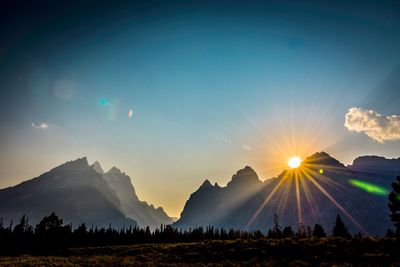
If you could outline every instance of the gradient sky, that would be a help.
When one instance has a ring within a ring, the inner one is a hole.
[[[87,156],[90,163],[97,160],[107,169],[115,165],[130,176],[140,198],[158,206],[163,206],[169,215],[178,216],[190,194],[206,179],[225,185],[236,171],[246,165],[252,166],[263,180],[278,175],[286,165],[288,156],[297,155],[302,157],[323,150],[348,165],[359,155],[375,154],[392,158],[400,156],[400,140],[393,140],[382,143],[373,140],[363,133],[352,132],[344,127],[345,115],[351,107],[371,109],[385,115],[400,115],[400,1],[178,1],[112,1],[113,6],[90,1],[80,4],[76,1],[12,1],[0,7],[0,96],[1,101],[0,126],[0,189],[34,177],[66,161]],[[127,116],[132,108],[133,117]]]

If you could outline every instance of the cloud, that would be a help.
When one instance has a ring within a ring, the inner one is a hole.
[[[216,140],[230,144],[233,143],[231,142],[233,141],[228,138],[218,135],[216,135],[208,134],[208,136]]]
[[[49,126],[49,124],[45,122],[42,122],[38,124],[32,123],[31,122],[32,127],[39,129],[43,129],[44,130],[48,128]]]
[[[225,137],[221,136],[217,136],[219,135],[215,136],[215,140],[216,139],[223,142],[229,143],[229,144],[233,142],[229,139]]]
[[[344,126],[351,131],[359,132],[363,132],[372,139],[380,143],[384,143],[386,141],[391,141],[400,140],[400,116],[395,115],[385,116],[382,115],[373,110],[368,110],[355,107],[351,107],[348,111],[345,116],[345,121]]]
[[[249,145],[245,144],[243,144],[242,147],[242,149],[246,151],[250,151],[252,149]]]

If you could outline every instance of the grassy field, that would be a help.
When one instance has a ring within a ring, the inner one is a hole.
[[[305,239],[270,239],[219,241],[215,240],[193,243],[149,244],[140,244],[124,246],[77,248],[66,249],[51,253],[31,253],[19,255],[0,256],[0,266],[35,266],[39,265],[54,266],[78,266],[82,265],[101,266],[135,266],[142,265],[149,266],[153,265],[162,266],[223,266],[236,265],[259,266],[400,266],[400,246],[397,240],[384,238],[376,239],[369,238],[357,239],[326,238],[320,239],[309,238]]]

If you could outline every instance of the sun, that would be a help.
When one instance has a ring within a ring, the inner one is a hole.
[[[298,168],[301,164],[301,159],[299,157],[295,156],[296,157],[292,157],[288,160],[288,164],[291,169]]]

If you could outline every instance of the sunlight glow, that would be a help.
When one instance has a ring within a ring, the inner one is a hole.
[[[301,159],[298,157],[293,157],[289,159],[288,164],[291,169],[298,168],[301,164]]]
[[[364,235],[369,235],[363,227],[333,196],[328,190],[328,188],[339,190],[343,190],[344,186],[327,176],[325,171],[339,174],[343,172],[342,168],[321,164],[316,164],[306,160],[303,163],[299,157],[293,157],[289,159],[288,164],[293,170],[288,171],[283,174],[272,187],[270,192],[266,194],[265,199],[246,225],[246,229],[248,229],[266,206],[271,200],[274,195],[277,195],[280,199],[278,203],[278,213],[284,212],[288,201],[288,195],[293,182],[295,193],[295,199],[298,223],[299,225],[303,225],[303,211],[311,212],[315,220],[321,220],[323,218],[318,208],[317,200],[313,196],[311,187],[317,189],[353,223]],[[377,186],[357,180],[348,180],[351,184],[371,193],[378,194],[386,194],[387,190]],[[306,203],[302,203],[303,195]],[[306,207],[308,203],[308,208]]]

